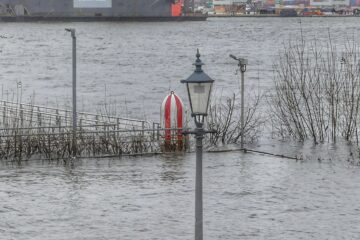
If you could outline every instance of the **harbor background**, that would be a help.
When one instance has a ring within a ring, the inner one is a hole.
[[[296,18],[273,18],[269,19],[255,18],[230,19],[212,19],[203,22],[135,23],[32,23],[23,24],[11,23],[2,24],[0,46],[2,52],[0,59],[3,69],[0,75],[2,82],[2,100],[16,100],[17,92],[17,83],[21,82],[22,101],[27,103],[34,98],[35,104],[56,107],[70,107],[72,67],[71,62],[71,40],[64,29],[72,26],[78,30],[78,102],[79,111],[96,112],[106,103],[114,108],[119,116],[138,118],[159,122],[160,108],[163,98],[172,90],[178,93],[187,105],[185,88],[180,84],[180,80],[186,78],[192,72],[196,49],[199,48],[203,57],[205,71],[216,80],[215,95],[228,95],[239,92],[239,76],[235,74],[237,66],[229,56],[232,52],[250,59],[246,75],[246,86],[247,92],[262,90],[267,91],[273,87],[273,67],[284,44],[291,39],[299,39],[301,34],[300,27],[309,39],[316,39],[320,42],[326,42],[330,32],[333,42],[340,48],[347,40],[359,38],[359,29],[356,18],[308,18],[300,20]]]
[[[227,56],[231,53],[249,58],[249,65],[246,74],[246,87],[248,92],[262,90],[271,92],[273,74],[272,69],[285,41],[300,38],[300,27],[307,36],[325,42],[330,32],[335,45],[340,47],[349,39],[359,39],[359,26],[356,18],[305,18],[300,23],[298,18],[232,18],[228,19],[211,19],[205,22],[139,23],[32,23],[23,24],[2,23],[0,33],[2,97],[10,99],[18,97],[17,91],[22,91],[21,99],[26,102],[35,99],[36,104],[50,106],[70,106],[71,86],[71,40],[63,28],[72,26],[78,30],[78,93],[80,110],[94,112],[106,103],[120,115],[158,121],[161,102],[170,90],[174,90],[186,101],[185,88],[178,82],[192,74],[196,48],[200,49],[206,72],[216,80],[215,96],[231,94],[239,89],[235,63]],[[35,161],[24,162],[20,165],[4,161],[0,162],[0,216],[0,239],[100,239],[190,239],[193,235],[194,154],[114,159],[82,159],[71,165],[65,165],[61,162]],[[318,152],[335,151],[332,157],[322,161],[312,158],[299,161],[238,152],[222,153],[207,153],[204,157],[204,194],[205,238],[213,239],[356,239],[360,230],[358,199],[359,180],[358,167],[348,163],[348,149],[332,145],[307,147],[308,155]],[[293,154],[305,148],[296,144],[283,144],[272,139],[267,139],[257,147]]]

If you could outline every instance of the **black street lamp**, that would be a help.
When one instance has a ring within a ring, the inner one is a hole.
[[[208,108],[212,87],[214,80],[209,77],[202,69],[203,64],[200,59],[200,54],[198,49],[196,56],[197,58],[194,64],[196,68],[194,72],[190,77],[185,80],[182,80],[181,83],[185,83],[187,88],[191,110],[191,114],[195,121],[196,127],[195,131],[190,133],[195,135],[196,141],[196,174],[195,197],[195,240],[203,240],[203,206],[202,191],[202,166],[203,144],[202,142],[205,134],[209,132],[204,131],[203,124],[204,126],[204,120],[207,115]]]

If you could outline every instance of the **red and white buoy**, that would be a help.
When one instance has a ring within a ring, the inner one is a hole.
[[[183,103],[179,96],[177,96],[172,90],[165,98],[162,104],[161,109],[161,126],[165,129],[165,133],[164,137],[165,141],[165,147],[167,148],[176,145],[180,148],[182,148],[183,142],[183,137],[182,132],[184,117],[184,110]]]

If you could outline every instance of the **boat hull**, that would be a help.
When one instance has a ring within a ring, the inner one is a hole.
[[[170,0],[0,0],[0,16],[13,16],[54,17],[52,18],[59,17],[72,17],[70,18],[79,17],[106,17],[104,18],[113,17],[117,18],[120,17],[129,17],[133,18],[138,17],[171,17],[173,10],[173,2]]]
[[[177,22],[184,21],[206,21],[208,17],[204,16],[191,16],[171,17],[173,16],[165,17],[111,17],[113,16],[106,17],[102,16],[102,17],[85,16],[81,17],[73,17],[69,16],[65,17],[57,16],[20,16],[14,17],[8,16],[0,17],[0,22],[164,22],[179,21]]]

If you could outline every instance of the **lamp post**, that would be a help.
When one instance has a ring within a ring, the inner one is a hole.
[[[71,28],[71,29],[66,28],[65,30],[71,33],[72,41],[72,54],[73,52],[72,60],[73,64],[72,79],[73,77],[72,86],[72,90],[73,112],[73,122],[72,126],[73,130],[73,135],[72,148],[73,157],[76,157],[77,151],[76,137],[77,125],[77,109],[76,102],[77,104],[76,93],[76,82],[77,84],[76,77],[77,77],[76,72],[76,38],[75,29]]]
[[[241,75],[241,90],[240,88],[241,94],[241,149],[244,149],[244,109],[244,91],[245,93],[244,86],[244,74],[246,71],[248,60],[243,58],[238,58],[231,54],[229,56],[235,60],[238,61],[238,65],[240,69]]]
[[[203,129],[204,124],[204,120],[207,115],[208,108],[212,87],[214,80],[209,77],[202,69],[202,65],[204,65],[200,59],[200,55],[199,50],[197,50],[195,66],[196,67],[194,73],[190,77],[185,80],[182,80],[181,83],[185,83],[187,88],[191,110],[191,114],[195,121],[196,128],[195,131],[188,133],[194,134],[196,139],[196,173],[195,196],[195,240],[203,240],[203,214],[202,181],[202,164],[203,146],[203,142],[204,134],[209,133]]]

